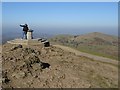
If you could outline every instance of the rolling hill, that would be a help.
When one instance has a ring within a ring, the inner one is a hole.
[[[94,33],[90,33],[82,35],[58,35],[54,37],[51,38],[50,41],[53,42],[67,46],[69,46],[76,49],[81,51],[84,52],[96,55],[105,57],[114,59],[118,60],[118,37],[116,36],[109,35],[98,32],[92,32]]]

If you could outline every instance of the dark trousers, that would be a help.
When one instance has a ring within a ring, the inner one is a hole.
[[[23,31],[23,35],[22,39],[27,39],[27,32],[25,31]]]

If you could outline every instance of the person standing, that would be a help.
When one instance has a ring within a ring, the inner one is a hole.
[[[27,33],[29,29],[28,30],[28,25],[26,23],[25,25],[21,25],[19,26],[23,27],[23,35],[22,39],[27,39]]]

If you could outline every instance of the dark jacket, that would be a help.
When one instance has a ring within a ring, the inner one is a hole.
[[[23,27],[23,31],[27,32],[28,30],[28,26],[26,25],[21,25],[19,26]]]

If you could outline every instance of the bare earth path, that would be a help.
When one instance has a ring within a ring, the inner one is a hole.
[[[86,53],[84,53],[69,47],[61,45],[52,45],[54,46],[62,49],[67,51],[75,53],[77,55],[84,56],[92,59],[95,60],[102,62],[111,64],[118,65],[118,61],[116,60],[115,60],[108,58],[98,56]]]

